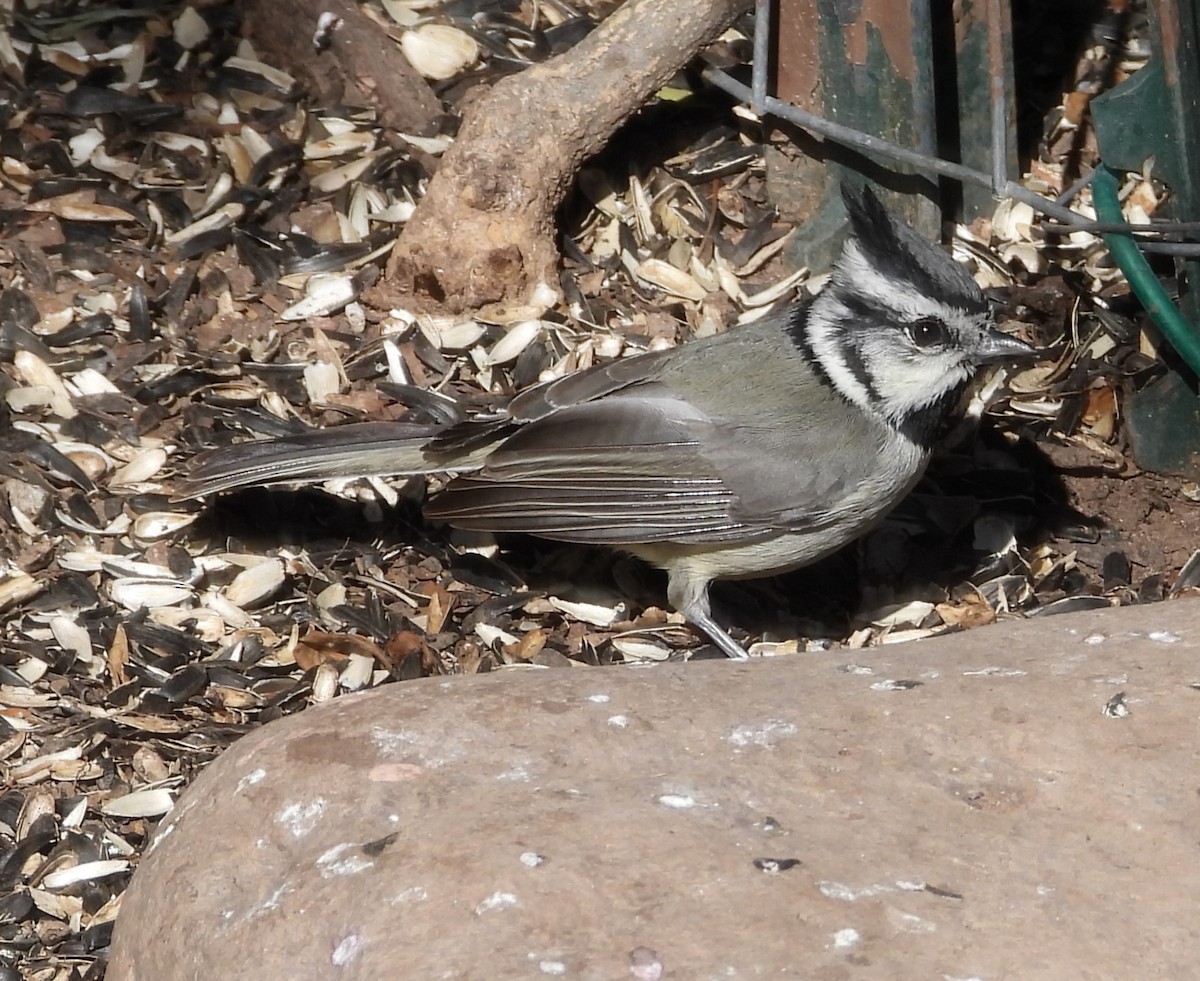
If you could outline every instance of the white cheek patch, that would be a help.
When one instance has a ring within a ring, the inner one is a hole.
[[[969,379],[971,372],[957,349],[920,350],[911,346],[899,331],[885,330],[852,336],[834,326],[853,315],[840,301],[832,301],[810,316],[810,341],[814,354],[837,389],[851,401],[863,408],[880,414],[898,424],[911,414],[936,402]],[[855,370],[855,361],[861,361],[867,377],[866,383]],[[856,349],[850,347],[851,337],[858,343]]]
[[[937,401],[969,379],[971,372],[964,362],[962,352],[954,348],[934,349],[920,349],[913,347],[899,331],[879,333],[866,339],[862,349],[862,358],[875,368],[872,377],[878,400],[877,410],[896,421]]]
[[[878,410],[870,391],[859,379],[848,365],[843,347],[846,339],[844,330],[836,326],[852,316],[849,310],[826,290],[810,310],[807,328],[807,337],[815,358],[835,388],[845,397],[865,410]]]
[[[877,378],[881,406],[886,415],[897,421],[939,400],[969,379],[969,372],[954,352],[948,352],[939,358],[899,359],[883,379]]]

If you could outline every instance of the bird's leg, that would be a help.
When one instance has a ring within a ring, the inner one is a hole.
[[[670,603],[686,620],[704,633],[730,658],[744,661],[750,655],[719,626],[711,616],[709,598],[709,579],[696,573],[685,565],[677,565],[668,572],[668,598]]]

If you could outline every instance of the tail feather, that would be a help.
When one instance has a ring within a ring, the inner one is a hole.
[[[290,482],[316,482],[337,478],[418,474],[456,468],[455,461],[428,457],[424,451],[427,444],[443,428],[399,423],[359,423],[309,431],[293,436],[240,443],[202,452],[194,458],[185,477],[177,485],[175,500],[183,500],[246,486]]]

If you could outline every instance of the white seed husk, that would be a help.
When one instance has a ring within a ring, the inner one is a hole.
[[[203,17],[193,7],[187,6],[176,19],[173,26],[173,39],[185,50],[193,50],[205,42],[210,34],[209,26]]]
[[[115,580],[109,587],[110,597],[119,605],[130,611],[136,611],[143,608],[150,609],[165,606],[173,606],[186,601],[192,597],[193,591],[189,585],[183,582],[154,578],[131,578]]]
[[[50,623],[51,631],[56,642],[65,650],[70,651],[83,660],[89,660],[92,656],[92,643],[88,631],[74,620],[66,616],[55,616]]]
[[[371,131],[356,130],[348,132],[331,135],[323,139],[310,141],[305,144],[303,152],[306,159],[315,160],[334,158],[352,153],[366,152],[374,149],[376,137]]]
[[[518,644],[519,638],[491,624],[479,623],[475,627],[475,633],[487,647],[494,648],[497,642],[502,645]]]
[[[339,683],[344,690],[355,691],[369,684],[373,675],[374,659],[360,654],[350,654],[348,663],[343,669],[339,677]]]
[[[421,11],[437,6],[440,0],[382,0],[382,6],[392,20],[402,27],[411,27],[419,22]]]
[[[70,385],[78,394],[84,396],[110,394],[120,394],[120,389],[101,373],[93,368],[84,368],[70,377]]]
[[[338,683],[338,672],[332,665],[327,662],[319,665],[314,673],[312,685],[312,700],[316,703],[328,701],[336,694]]]
[[[152,788],[135,791],[117,798],[110,799],[102,803],[100,808],[102,813],[109,816],[134,818],[143,817],[156,817],[167,813],[174,805],[174,800],[169,790],[162,788]]]
[[[486,332],[484,327],[475,321],[455,321],[445,317],[421,317],[418,321],[419,328],[429,341],[439,350],[466,350],[473,346]]]
[[[259,75],[282,92],[288,92],[295,86],[295,79],[285,72],[259,61],[248,58],[235,56],[227,59],[224,63],[224,67]]]
[[[166,235],[165,240],[167,244],[179,244],[187,241],[201,234],[227,227],[239,219],[245,211],[244,205],[234,202],[230,202],[197,221]]]
[[[613,607],[597,604],[566,601],[550,595],[547,602],[554,608],[574,619],[600,627],[607,627],[626,613],[622,604]]]
[[[670,656],[671,650],[665,645],[639,638],[629,637],[617,637],[612,640],[613,647],[630,660],[643,661],[666,661]]]
[[[142,541],[153,541],[170,536],[191,524],[199,517],[199,512],[146,512],[135,518],[132,527],[133,536]]]
[[[541,333],[544,324],[539,320],[525,320],[513,325],[485,356],[484,363],[489,366],[509,363],[515,360]]]
[[[33,685],[43,677],[49,668],[48,664],[39,658],[30,657],[24,659],[17,664],[14,670],[27,684]]]
[[[339,393],[341,389],[341,375],[337,366],[326,361],[319,361],[305,366],[303,374],[306,393],[310,402],[320,404],[328,402],[330,397]]]
[[[426,24],[404,33],[400,42],[402,51],[409,62],[423,77],[434,80],[446,80],[454,77],[475,63],[479,57],[479,46],[468,34],[453,27],[439,24]]]
[[[912,601],[889,612],[872,621],[872,625],[880,629],[888,629],[900,626],[917,626],[934,610],[934,604],[926,601]]]
[[[64,921],[70,921],[73,917],[82,916],[83,910],[83,898],[78,896],[61,895],[37,888],[30,888],[27,893],[39,911],[51,917]]]
[[[25,573],[19,572],[0,583],[0,612],[12,606],[33,598],[43,591],[46,586],[44,582],[37,580]]]
[[[96,149],[103,145],[105,139],[104,134],[97,128],[90,128],[71,138],[67,143],[69,157],[73,165],[78,167],[89,160]]]
[[[118,859],[111,859],[82,863],[69,868],[57,870],[46,875],[41,884],[48,890],[55,891],[68,888],[76,885],[126,871],[131,864],[126,860]]]
[[[401,138],[414,147],[432,156],[440,156],[454,142],[450,136],[424,137],[413,134],[400,133]]]
[[[132,460],[112,473],[109,483],[110,487],[117,486],[138,484],[149,480],[162,469],[167,460],[167,452],[160,448],[152,448],[139,452]]]
[[[659,259],[647,259],[637,264],[633,273],[641,280],[657,287],[672,295],[697,302],[703,301],[707,292],[691,275],[676,268],[669,263]]]
[[[319,316],[325,316],[337,311],[356,298],[359,293],[353,277],[342,274],[315,274],[307,280],[305,297],[288,307],[279,314],[280,319],[287,321],[297,321]]]
[[[18,350],[14,356],[13,363],[16,370],[31,388],[47,390],[49,397],[49,405],[55,414],[64,419],[74,418],[77,413],[66,385],[52,367],[34,353],[26,350]]]
[[[254,606],[266,600],[282,586],[286,578],[283,563],[277,559],[269,559],[248,568],[239,573],[224,591],[225,598],[236,606],[242,608]]]
[[[363,175],[370,166],[380,151],[376,151],[348,162],[316,176],[311,179],[311,187],[322,194],[330,194],[342,189]]]
[[[90,198],[89,192],[79,191],[24,204],[25,211],[52,214],[63,219],[73,221],[105,223],[117,223],[134,221],[134,216],[125,209],[114,206],[98,204]]]

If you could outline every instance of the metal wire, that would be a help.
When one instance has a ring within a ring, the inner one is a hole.
[[[992,110],[991,127],[992,185],[994,194],[1008,182],[1008,159],[1009,139],[1008,108],[1004,69],[1005,65],[1001,20],[1001,0],[988,0],[987,42]]]
[[[1002,61],[1002,41],[998,6],[1003,0],[990,0],[988,43],[993,107],[991,125],[992,173],[917,151],[807,112],[767,94],[769,67],[772,0],[756,0],[752,84],[749,88],[711,65],[702,70],[703,79],[752,107],[760,117],[771,114],[843,145],[904,163],[920,171],[941,175],[973,185],[988,187],[996,198],[1011,197],[1054,219],[1067,231],[1146,233],[1196,232],[1196,223],[1130,223],[1096,222],[1066,206],[1091,180],[1091,175],[1081,179],[1056,200],[1038,194],[1007,178],[1008,120],[1002,73],[994,62]],[[1191,245],[1162,242],[1162,252],[1190,255]],[[1154,245],[1139,239],[1143,246]]]
[[[1200,243],[1181,243],[1157,241],[1148,241],[1137,237],[1135,241],[1138,248],[1143,252],[1177,257],[1192,258],[1200,257]],[[1125,227],[1118,230],[1124,233]]]
[[[765,115],[765,101],[767,94],[770,52],[771,0],[757,0],[755,15],[752,73],[752,93],[751,104],[757,114]]]

